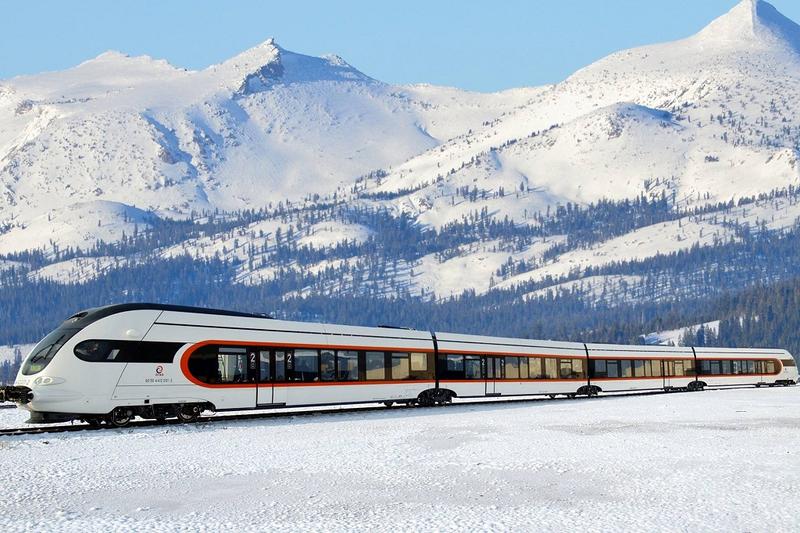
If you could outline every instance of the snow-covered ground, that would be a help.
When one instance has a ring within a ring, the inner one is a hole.
[[[0,439],[0,485],[5,489],[0,505],[0,527],[5,531],[38,530],[103,531],[127,529],[159,531],[232,530],[417,530],[768,531],[798,531],[800,522],[795,499],[800,490],[800,391],[793,389],[736,390],[607,399],[471,406],[273,419],[219,424],[7,438]]]
[[[718,334],[719,330],[720,320],[700,324],[664,331],[650,333],[644,336],[645,344],[652,345],[663,345],[680,346],[686,332],[690,330],[695,335],[702,325],[708,331]]]

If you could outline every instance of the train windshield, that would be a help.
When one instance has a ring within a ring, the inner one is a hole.
[[[33,375],[43,370],[50,362],[61,347],[65,343],[81,329],[74,328],[58,328],[49,334],[37,344],[25,361],[21,370],[23,375]]]

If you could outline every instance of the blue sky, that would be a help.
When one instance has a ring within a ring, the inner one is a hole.
[[[387,82],[402,83],[426,82],[485,91],[560,81],[575,70],[611,52],[625,48],[689,36],[736,4],[736,0],[563,0],[559,1],[517,0],[474,1],[470,0],[404,0],[400,1],[362,0],[310,1],[108,0],[2,0],[3,19],[0,23],[0,79],[28,73],[67,68],[109,49],[164,58],[176,65],[195,69],[219,62],[272,36],[286,49],[313,55],[336,53],[367,74]],[[795,0],[775,0],[771,3],[788,17],[800,21],[800,3]]]

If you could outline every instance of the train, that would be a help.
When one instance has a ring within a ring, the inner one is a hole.
[[[192,422],[206,412],[373,403],[431,406],[447,404],[458,398],[587,396],[648,391],[699,391],[707,387],[796,385],[799,373],[793,356],[785,350],[623,345],[546,341],[437,332],[385,326],[367,327],[277,320],[266,315],[160,304],[127,303],[89,309],[72,315],[34,347],[24,360],[13,386],[0,387],[0,401],[14,402],[31,413],[28,423],[54,423],[79,420],[92,425],[126,426],[136,418]]]

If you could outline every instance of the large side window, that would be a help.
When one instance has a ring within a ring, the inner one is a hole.
[[[544,369],[545,379],[558,379],[559,375],[558,360],[554,358],[545,358],[544,361]]]
[[[527,357],[520,357],[520,379],[529,379],[529,363],[530,359]]]
[[[529,375],[531,379],[545,379],[545,374],[543,369],[544,359],[536,357],[538,358],[529,358]]]
[[[395,352],[391,354],[391,380],[402,380],[409,379],[410,375],[410,353],[403,353]]]
[[[386,379],[385,358],[384,352],[366,352],[366,380],[382,380]]]
[[[441,377],[443,379],[465,379],[465,357],[462,355],[452,354],[440,355],[440,365],[439,365]]]
[[[358,353],[354,351],[339,351],[336,353],[337,361],[337,380],[342,381],[354,381],[359,379],[359,368]]]
[[[189,372],[197,379],[205,383],[214,384],[229,384],[254,382],[256,377],[255,366],[251,367],[249,363],[247,349],[243,347],[210,345],[201,347],[190,355],[188,361]]]
[[[335,369],[335,356],[333,351],[329,350],[322,350],[320,353],[320,376],[322,381],[332,381],[336,378]]]
[[[412,372],[428,372],[428,353],[411,353],[410,359],[411,369]]]
[[[465,356],[465,379],[482,379],[481,364],[481,356]]]
[[[662,360],[651,360],[650,363],[651,375],[654,377],[662,377]]]
[[[514,380],[519,379],[519,357],[507,356],[505,358],[505,371],[506,379],[510,379]]]
[[[607,377],[606,361],[601,359],[591,360],[591,376],[600,378],[601,377]]]
[[[769,374],[773,374],[776,373],[776,369],[775,362],[771,360],[767,360],[766,362],[765,360],[765,373]],[[749,365],[754,366],[754,361],[750,360],[752,361],[748,361]],[[750,373],[754,373],[754,368],[752,372]]]
[[[277,350],[274,352],[275,356],[275,382],[282,382],[286,380],[286,362],[291,354],[291,350]]]
[[[584,359],[572,359],[573,378],[578,379],[586,379],[586,363]]]
[[[607,373],[607,377],[612,378],[617,378],[621,377],[620,370],[620,360],[606,360]]]
[[[182,343],[143,341],[99,340],[86,340],[77,344],[73,350],[76,357],[87,362],[111,362],[134,363],[172,363],[177,352],[183,345]]]
[[[319,375],[318,354],[317,350],[298,349],[294,351],[293,364],[291,375],[292,381],[311,382],[319,381]]]

